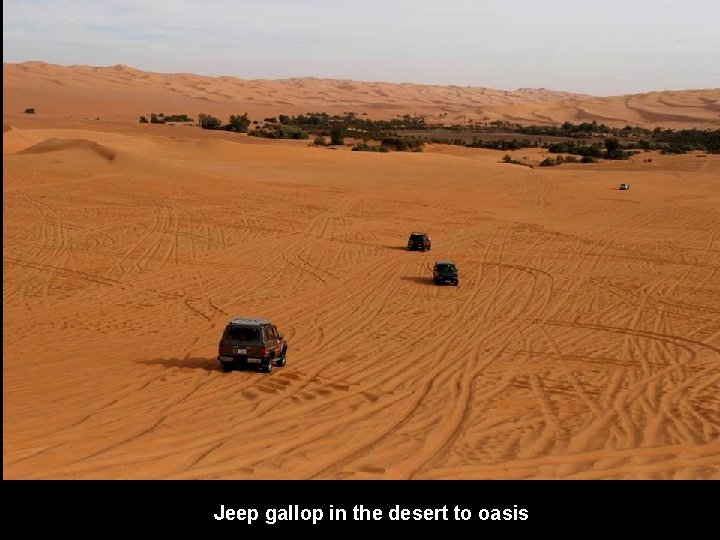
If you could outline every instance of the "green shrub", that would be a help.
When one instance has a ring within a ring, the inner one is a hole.
[[[555,153],[571,154],[599,158],[603,156],[603,151],[601,146],[597,143],[589,145],[578,143],[574,141],[569,142],[551,143],[546,145],[548,152]]]
[[[364,142],[360,142],[351,148],[352,151],[375,152],[380,152],[384,153],[389,152],[387,148],[383,146],[375,146],[369,145]]]
[[[246,133],[251,123],[247,113],[241,115],[231,115],[229,118],[229,123],[225,127],[226,130],[241,133]]]
[[[198,117],[200,126],[201,128],[214,130],[221,129],[222,125],[221,121],[217,118],[213,116],[207,114],[201,113]]]
[[[309,137],[308,133],[293,127],[284,126],[277,129],[268,129],[262,128],[253,130],[248,132],[249,136],[272,139],[290,139],[301,140],[308,139]]]
[[[672,143],[661,150],[661,154],[684,154],[693,150],[692,146],[688,144],[676,143]]]
[[[164,120],[166,122],[191,122],[194,120],[185,114],[178,114],[176,115],[172,115],[164,116]],[[161,114],[157,116],[163,116],[162,114]]]
[[[482,140],[476,137],[474,137],[472,142],[463,144],[461,139],[457,139],[460,145],[462,145],[473,148],[482,148],[499,150],[503,151],[510,150],[512,151],[524,148],[530,148],[538,145],[527,139],[520,140],[514,139],[510,141],[506,140]],[[458,145],[458,142],[453,143]]]
[[[330,145],[340,145],[344,144],[345,128],[339,122],[335,122],[332,126],[330,132],[331,140]]]
[[[424,142],[422,139],[405,137],[383,137],[380,143],[384,146],[393,147],[399,151],[416,151],[417,148],[423,148]]]
[[[509,155],[507,154],[503,157],[502,162],[512,164],[524,166],[531,168],[535,168],[531,164],[518,160],[514,159]]]

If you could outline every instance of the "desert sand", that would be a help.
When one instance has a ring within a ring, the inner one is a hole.
[[[25,95],[15,86],[5,87],[3,150],[3,478],[293,478],[297,479],[606,478],[720,478],[720,156],[640,154],[628,161],[534,169],[500,162],[502,152],[431,145],[425,152],[377,154],[309,147],[307,141],[271,141],[183,126],[151,126],[92,116],[113,109],[134,117],[137,104],[165,99],[151,87],[147,94],[108,82],[105,71],[96,86],[36,83]],[[220,371],[216,358],[218,340],[226,322],[234,315],[271,317],[290,342],[287,366],[269,374]],[[456,260],[462,281],[458,287],[435,287],[430,276],[434,259]],[[406,252],[407,235],[413,230],[427,230],[434,243],[430,253]],[[527,149],[514,155],[539,161],[543,152]],[[13,112],[21,106],[40,109],[34,117]],[[630,182],[631,191],[617,191],[618,182]],[[56,99],[41,104],[38,98],[57,92]]]
[[[110,121],[137,121],[139,115],[151,112],[170,114],[188,114],[193,117],[202,112],[220,116],[225,120],[230,115],[248,112],[251,118],[259,120],[279,114],[302,114],[314,112],[367,114],[370,118],[385,119],[404,114],[425,116],[428,122],[451,124],[479,121],[501,120],[524,124],[539,124],[594,121],[617,127],[632,126],[676,128],[720,128],[720,89],[655,92],[623,96],[597,97],[563,91],[540,89],[495,90],[490,88],[388,83],[309,78],[274,80],[247,80],[229,76],[212,77],[189,74],[171,74],[147,72],[121,65],[107,67],[61,66],[37,61],[17,64],[3,63],[3,111],[5,118],[32,106],[43,119],[99,119]]]

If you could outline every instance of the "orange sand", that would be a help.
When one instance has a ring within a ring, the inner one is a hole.
[[[479,87],[440,86],[307,78],[276,80],[245,80],[233,77],[211,77],[188,74],[165,74],[140,71],[123,65],[109,67],[61,66],[39,62],[27,62],[19,64],[3,64],[3,113],[6,118],[31,107],[39,114],[34,118],[115,121],[137,121],[140,115],[152,112],[168,114],[187,114],[195,119],[200,112],[218,115],[225,121],[229,115],[247,112],[255,121],[279,114],[302,114],[313,112],[368,114],[369,118],[385,118],[406,114],[426,116],[428,122],[459,123],[474,121],[504,120],[526,124],[597,121],[612,126],[636,125],[647,126],[720,128],[720,89],[661,92],[604,98],[543,89],[524,89],[505,91]],[[33,117],[24,117],[21,121],[30,122]]]
[[[274,142],[180,126],[140,126],[134,122],[81,120],[113,110],[130,115],[140,103],[169,112],[189,112],[193,96],[167,103],[156,80],[170,80],[177,90],[203,78],[150,75],[145,97],[142,74],[79,68],[51,87],[46,74],[63,69],[33,65],[6,88],[3,144],[4,478],[720,478],[720,156],[638,154],[631,161],[531,169],[499,162],[502,152],[431,146],[423,153],[372,154],[307,147],[307,141]],[[221,373],[215,359],[220,332],[231,315],[269,316],[290,340],[287,366],[268,375],[249,372]],[[433,260],[454,258],[460,270],[460,287],[434,287],[429,277]],[[403,246],[412,230],[427,230],[434,241],[431,253],[408,253]],[[291,98],[300,111],[316,109],[300,91]],[[207,102],[206,112],[230,111],[230,101]],[[40,112],[33,118],[7,111],[32,106]],[[543,153],[529,150],[514,153],[538,161]],[[628,193],[615,189],[620,181],[632,184]]]

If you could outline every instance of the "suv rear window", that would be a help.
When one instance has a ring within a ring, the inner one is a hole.
[[[445,264],[441,264],[436,267],[439,272],[454,272],[457,270],[456,269],[454,265]]]
[[[249,342],[261,342],[260,333],[257,328],[237,327],[228,327],[225,332],[224,339],[236,341]]]

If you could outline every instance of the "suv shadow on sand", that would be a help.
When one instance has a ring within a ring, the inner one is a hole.
[[[432,277],[420,276],[404,276],[400,278],[405,281],[408,281],[424,285],[434,285],[434,281]]]
[[[166,368],[173,368],[188,369],[210,371],[216,371],[221,368],[218,367],[216,358],[162,358],[143,360],[137,363],[149,366],[162,366]]]

